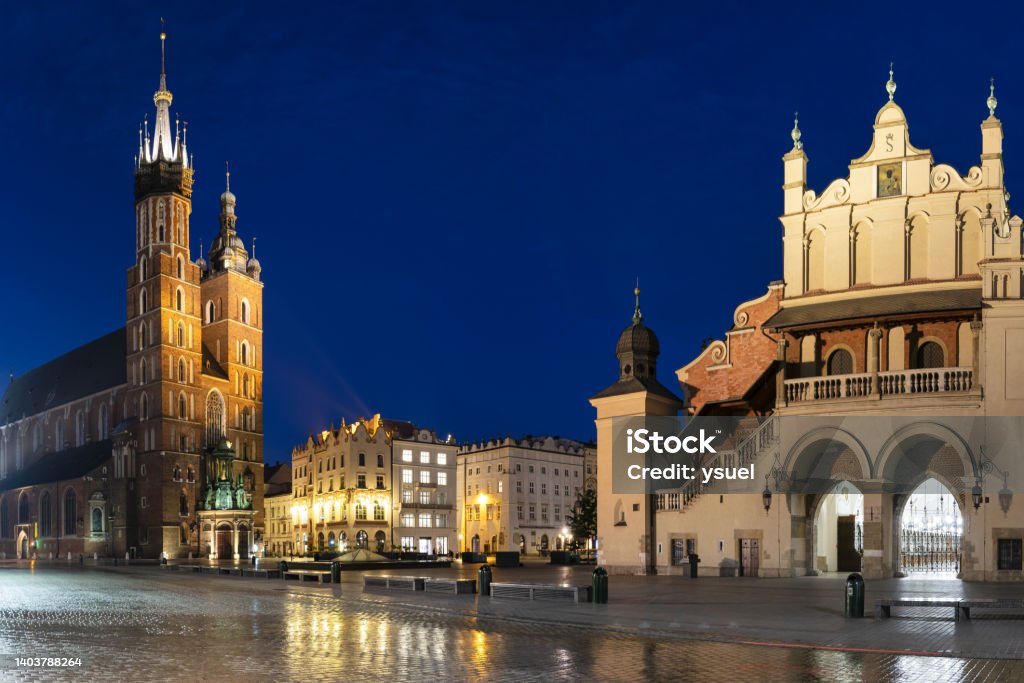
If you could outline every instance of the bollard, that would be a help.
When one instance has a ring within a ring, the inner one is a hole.
[[[603,567],[597,566],[593,572],[592,583],[592,598],[594,603],[605,604],[608,602],[608,573]]]
[[[694,553],[690,553],[688,556],[690,571],[690,578],[698,578],[698,566],[700,559],[698,555]]]
[[[482,595],[490,595],[490,586],[492,579],[492,571],[489,565],[485,563],[478,569],[478,592]]]
[[[340,563],[334,560],[331,564],[331,582],[335,584],[340,584],[341,568]]]
[[[844,613],[845,617],[860,618],[864,616],[865,583],[862,577],[859,573],[851,573],[846,580],[846,591],[844,609]]]

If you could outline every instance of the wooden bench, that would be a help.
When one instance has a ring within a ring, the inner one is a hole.
[[[280,578],[280,570],[276,569],[242,569],[241,572],[243,576],[250,577],[265,578],[269,579],[274,578]]]
[[[424,590],[428,592],[460,594],[472,594],[476,593],[476,579],[434,578],[427,578],[424,583]]]
[[[289,569],[281,572],[281,578],[285,580],[296,580],[300,582],[308,582],[331,583],[331,576],[329,571],[313,570],[303,570]]]
[[[980,599],[968,599],[960,600],[958,606],[958,619],[970,620],[971,616],[971,609],[1013,609],[1024,610],[1024,599],[1002,598]]]
[[[579,603],[591,601],[591,586],[587,585],[574,586],[569,585],[492,583],[490,587],[490,594],[492,598],[507,598],[533,600],[559,601]]]
[[[876,618],[882,619],[891,617],[891,611],[893,607],[912,607],[916,608],[931,607],[947,607],[952,608],[954,621],[957,621],[959,617],[959,599],[941,598],[890,598],[876,600]]]
[[[364,575],[364,588],[381,588],[399,590],[424,591],[425,587],[426,577],[398,576],[374,576]]]

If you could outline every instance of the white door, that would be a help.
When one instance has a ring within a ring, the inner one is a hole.
[[[433,553],[433,545],[431,537],[419,537],[419,546],[418,548],[420,553],[428,554],[428,555]]]

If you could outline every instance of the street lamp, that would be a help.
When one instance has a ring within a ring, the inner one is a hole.
[[[769,513],[771,505],[772,499],[772,493],[770,489],[767,484],[767,478],[766,481],[766,485],[762,493],[763,506],[766,512],[766,516]]]

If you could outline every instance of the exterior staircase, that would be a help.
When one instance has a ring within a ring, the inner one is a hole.
[[[772,454],[779,441],[779,416],[771,415],[766,418],[751,432],[741,439],[735,448],[719,451],[706,462],[701,463],[701,467],[719,467],[734,468],[745,467],[764,455]],[[711,484],[706,485],[698,478],[689,481],[674,491],[655,494],[656,508],[659,511],[671,511],[684,512],[688,510]]]

